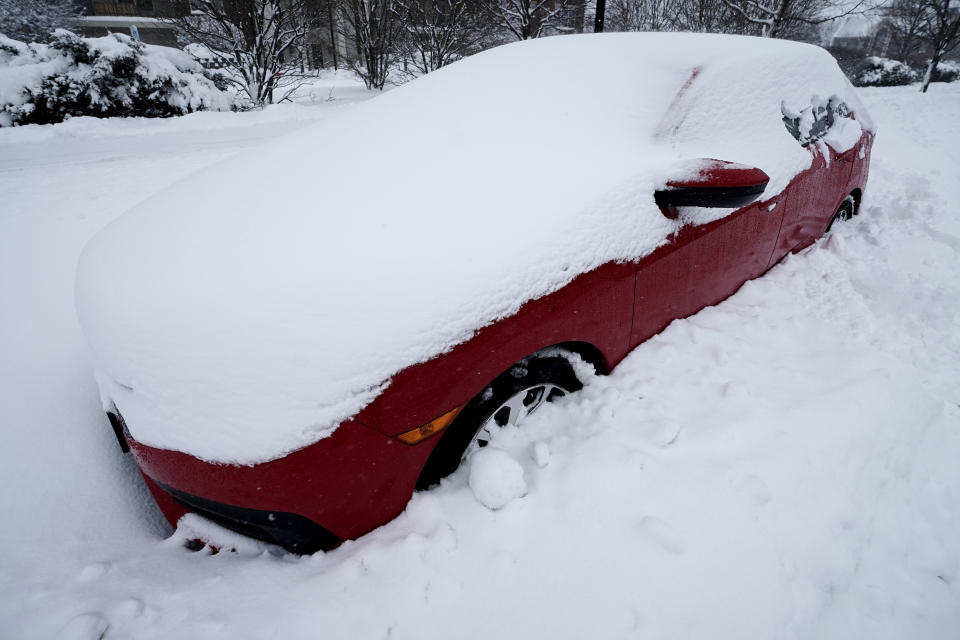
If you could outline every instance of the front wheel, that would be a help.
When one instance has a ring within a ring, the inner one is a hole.
[[[545,403],[581,389],[582,385],[568,359],[560,353],[548,355],[533,355],[516,364],[499,376],[467,404],[441,438],[422,471],[417,483],[417,489],[428,488],[456,470],[462,461],[478,450],[485,447],[499,429],[508,425],[520,425],[525,418]]]

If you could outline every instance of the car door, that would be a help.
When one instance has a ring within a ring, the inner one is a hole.
[[[834,199],[833,190],[825,188],[829,181],[831,167],[821,148],[814,143],[806,147],[811,156],[811,167],[795,176],[785,191],[784,200],[784,218],[779,237],[771,259],[771,264],[776,263],[788,252],[800,249],[808,245],[821,235],[826,224],[824,211]]]
[[[634,320],[631,332],[631,344],[637,345],[663,329],[673,320],[688,316],[731,295],[747,280],[758,276],[766,270],[780,228],[783,209],[776,200],[754,203],[718,220],[700,225],[686,225],[669,243],[638,262],[634,301]]]
[[[767,268],[779,233],[785,208],[779,194],[766,200],[753,203],[717,220],[698,225],[694,215],[666,244],[638,262],[634,293],[634,317],[631,330],[631,345],[636,346],[664,328],[674,319],[686,317],[731,295],[747,280],[762,274]],[[713,140],[715,131],[723,132],[722,138],[739,137],[746,143],[757,135],[748,108],[738,108],[755,100],[757,95],[748,88],[734,93],[724,91],[725,101],[713,100],[716,88],[742,85],[743,77],[753,78],[752,74],[741,75],[743,65],[708,73],[697,67],[673,100],[655,134],[657,142],[674,148],[677,137],[689,140]],[[704,147],[721,154],[730,148],[722,144]],[[773,117],[778,115],[779,102],[769,97]],[[741,158],[711,154],[703,157],[737,161]]]

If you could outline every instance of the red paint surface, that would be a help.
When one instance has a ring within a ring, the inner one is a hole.
[[[666,187],[678,189],[720,185],[727,187],[748,187],[758,185],[764,185],[769,182],[769,176],[763,171],[757,168],[715,159],[707,159],[707,164],[696,160],[691,171],[695,170],[697,175],[686,178],[666,181]]]
[[[673,241],[639,262],[636,283],[636,302],[631,343],[635,347],[667,326],[672,320],[688,316],[731,295],[747,280],[761,274],[766,270],[781,222],[782,209],[776,208],[769,212],[755,202],[722,219],[700,226],[683,228]]]
[[[425,440],[425,446],[408,446],[349,419],[328,438],[277,460],[252,466],[212,464],[180,452],[150,448],[129,438],[131,450],[144,475],[154,481],[218,502],[255,509],[296,513],[311,519],[341,538],[353,538],[369,531],[399,514],[411,496],[418,473],[432,449],[434,439]],[[147,482],[168,519],[174,524],[184,510],[164,493]]]
[[[443,355],[405,370],[394,376],[386,392],[355,417],[359,421],[393,436],[430,421],[446,411],[437,412],[438,407],[445,406],[449,409],[466,403],[496,377],[516,362],[545,347],[570,341],[584,341],[598,348],[610,367],[628,354],[635,265],[610,263],[576,278],[564,288],[543,298],[526,303],[517,314],[478,331],[473,338]]]
[[[355,538],[392,519],[406,507],[421,469],[438,438],[430,438],[413,447],[389,437],[425,423],[468,401],[510,365],[545,347],[571,341],[586,342],[597,348],[612,369],[632,348],[664,328],[672,320],[690,315],[733,294],[746,280],[759,276],[788,252],[798,250],[820,237],[844,197],[866,184],[872,136],[865,134],[856,148],[829,161],[812,144],[813,166],[795,179],[784,193],[767,202],[755,203],[713,223],[683,229],[672,241],[637,263],[608,264],[576,278],[560,291],[525,304],[517,314],[479,331],[472,339],[425,363],[415,365],[395,375],[387,391],[353,419],[345,422],[329,437],[278,460],[251,466],[209,464],[183,453],[150,448],[130,439],[131,449],[163,511],[173,523],[185,511],[155,486],[150,479],[205,498],[242,507],[296,513],[311,519],[342,538]]]

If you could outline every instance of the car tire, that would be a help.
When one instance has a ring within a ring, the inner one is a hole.
[[[853,195],[848,195],[841,204],[840,206],[833,216],[824,233],[829,233],[835,223],[839,222],[848,221],[858,214],[856,201]]]
[[[583,386],[570,361],[562,352],[554,351],[549,354],[536,354],[517,363],[494,380],[469,402],[442,436],[424,467],[416,485],[418,490],[428,488],[455,471],[471,453],[487,444],[497,429],[508,424],[517,424],[543,404],[578,390]]]

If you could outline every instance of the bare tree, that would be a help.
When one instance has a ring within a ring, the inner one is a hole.
[[[308,18],[313,23],[311,31],[307,37],[305,44],[306,53],[305,57],[313,67],[324,67],[331,66],[335,69],[341,68],[340,47],[342,39],[341,30],[338,25],[342,20],[340,13],[339,0],[308,0]]]
[[[677,3],[674,21],[676,30],[709,33],[724,33],[743,34],[752,33],[756,30],[755,26],[741,19],[738,13],[732,12],[723,0],[682,0]]]
[[[392,58],[394,54],[400,29],[400,24],[394,0],[343,0],[342,8],[343,24],[343,35],[354,42],[358,56],[350,65],[360,75],[368,89],[383,89],[387,79]]]
[[[281,101],[305,80],[301,70],[300,56],[305,39],[314,24],[312,4],[308,4],[308,0],[191,0],[192,12],[188,15],[169,19],[188,41],[203,45],[206,55],[213,58],[230,73],[228,79],[247,95],[254,104],[262,105],[274,102],[278,90],[282,91]]]
[[[0,0],[0,33],[13,39],[28,42],[46,42],[56,28],[70,28],[72,20],[82,12],[75,0]]]
[[[852,14],[862,13],[873,7],[876,0],[858,0],[852,4],[841,0],[723,0],[724,4],[728,7],[744,21],[755,26],[761,37],[776,37],[785,38],[802,36],[804,31],[809,32],[810,28]]]
[[[910,58],[921,48],[922,40],[920,32],[922,27],[925,9],[925,0],[896,0],[885,12],[887,22],[896,38],[896,50],[893,54],[895,58],[909,64]]]
[[[405,62],[411,64],[418,74],[425,74],[442,67],[482,48],[490,30],[483,7],[482,0],[396,0],[396,10],[402,26],[402,36],[399,43],[399,50]]]
[[[683,4],[675,0],[611,0],[605,19],[605,29],[611,31],[664,31],[673,30],[676,26],[676,22],[678,5]]]
[[[565,15],[568,8],[568,0],[497,0],[489,5],[489,10],[493,19],[497,25],[519,40],[523,40],[540,37],[549,29],[563,26],[562,19]]]
[[[921,36],[931,49],[931,58],[927,66],[922,83],[921,91],[926,92],[936,72],[937,67],[943,56],[955,48],[960,42],[960,7],[950,0],[925,0],[923,16],[920,31]]]
[[[724,0],[611,0],[606,10],[608,15],[605,21],[609,26],[608,31],[682,31],[710,33],[756,34],[760,28],[759,24],[745,18],[742,13],[732,9]],[[597,6],[598,15],[596,20],[603,22],[599,15],[601,5],[599,0]]]

